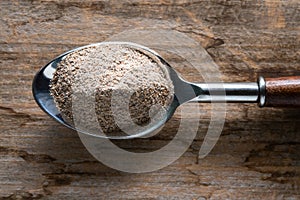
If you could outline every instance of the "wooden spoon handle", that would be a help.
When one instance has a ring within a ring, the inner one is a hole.
[[[270,78],[265,78],[265,104],[262,106],[271,107],[300,107],[300,76],[294,76],[290,77]]]

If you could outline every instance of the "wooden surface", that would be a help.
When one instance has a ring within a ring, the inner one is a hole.
[[[31,82],[36,71],[56,56],[74,47],[101,41],[124,30],[147,27],[154,28],[162,28],[180,31],[200,42],[220,67],[224,81],[255,81],[258,75],[269,77],[299,75],[300,64],[300,6],[298,0],[233,1],[217,0],[140,1],[134,0],[117,1],[75,0],[68,1],[48,0],[44,1],[14,0],[0,0],[0,96],[0,199],[232,199],[300,199],[300,110],[291,108],[282,109],[260,108],[252,104],[228,104],[226,121],[222,135],[212,152],[205,159],[198,159],[198,153],[210,120],[210,105],[201,105],[203,116],[199,127],[198,136],[189,149],[179,160],[167,167],[155,172],[143,174],[130,174],[116,171],[101,164],[87,152],[76,133],[60,125],[40,110],[34,101],[31,92]],[[119,144],[125,148],[136,150],[152,150],[167,142],[178,123],[181,115],[177,114],[167,125],[168,129],[145,144],[137,141]],[[199,81],[198,77],[183,67],[177,69],[189,81]],[[193,111],[189,114],[193,120]],[[180,65],[181,60],[175,60]]]

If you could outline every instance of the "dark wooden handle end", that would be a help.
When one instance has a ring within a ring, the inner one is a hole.
[[[300,107],[300,76],[292,76],[292,77],[270,78],[266,78],[265,81],[265,106],[268,107]]]

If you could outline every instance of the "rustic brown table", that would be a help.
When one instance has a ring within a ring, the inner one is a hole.
[[[0,89],[1,100],[0,105],[0,199],[300,199],[300,110],[295,108],[276,109],[272,108],[260,108],[252,104],[228,104],[226,121],[221,137],[212,152],[205,159],[198,159],[198,153],[210,120],[210,104],[200,104],[203,115],[196,138],[186,153],[174,163],[158,171],[144,174],[130,174],[110,169],[93,158],[83,146],[77,134],[57,123],[39,109],[32,96],[31,85],[35,73],[52,58],[70,49],[86,44],[103,41],[112,35],[132,28],[161,28],[179,31],[198,41],[220,67],[224,81],[254,81],[259,74],[268,77],[300,75],[300,4],[298,0],[232,1],[214,0],[142,1],[130,0],[120,1],[88,0],[84,1],[74,0],[69,1],[49,0],[42,1],[0,0],[0,7]],[[181,117],[176,114],[162,134],[146,141],[146,145],[137,141],[119,143],[125,148],[133,150],[152,150],[166,143]],[[190,81],[199,81],[199,77],[182,67],[177,69]],[[166,58],[172,62],[172,56]],[[193,110],[190,115],[193,119]]]

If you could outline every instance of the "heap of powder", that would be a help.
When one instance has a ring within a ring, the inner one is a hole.
[[[148,123],[150,119],[149,112],[152,106],[158,104],[165,108],[169,106],[173,98],[174,88],[165,66],[151,58],[141,51],[121,44],[103,44],[101,45],[87,47],[73,52],[69,54],[59,62],[50,84],[50,92],[53,97],[57,107],[65,121],[72,123],[73,121],[72,102],[76,101],[76,105],[80,105],[76,112],[80,111],[83,126],[88,127],[93,126],[89,123],[90,113],[96,113],[97,120],[104,133],[107,133],[119,130],[119,126],[115,123],[116,115],[118,119],[123,119],[126,124],[126,113],[129,109],[131,120],[138,125],[142,125]],[[112,104],[112,95],[120,100],[118,104]],[[95,107],[91,108],[87,104],[89,97],[94,103]],[[112,109],[112,106],[117,106],[118,109]],[[74,87],[78,95],[73,95],[75,92]],[[127,105],[125,100],[129,98]],[[117,113],[113,113],[113,110],[117,110]]]

